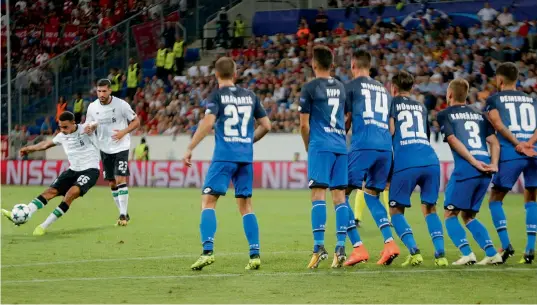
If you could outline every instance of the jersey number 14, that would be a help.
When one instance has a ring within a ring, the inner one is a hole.
[[[242,121],[240,128],[240,137],[246,137],[248,132],[248,124],[250,120],[252,110],[252,106],[243,106],[227,105],[224,109],[224,113],[227,118],[224,123],[224,136],[235,137],[239,136],[239,128],[236,126]]]
[[[363,118],[367,118],[374,119],[376,113],[382,114],[382,121],[387,122],[389,112],[388,103],[388,97],[386,93],[382,93],[376,90],[375,106],[374,113],[373,110],[373,103],[370,89],[361,89],[362,96],[363,94],[365,98],[365,110],[363,113]]]

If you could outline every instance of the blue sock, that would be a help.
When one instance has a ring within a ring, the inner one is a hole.
[[[249,256],[255,255],[259,255],[259,251],[260,247],[259,242],[259,229],[257,219],[254,213],[251,213],[243,215],[243,226],[244,230],[249,246]]]
[[[337,236],[336,248],[339,247],[345,246],[345,242],[347,233],[347,228],[349,221],[349,213],[347,205],[344,203],[340,203],[342,204],[335,205],[336,223],[336,238]]]
[[[477,219],[473,219],[465,225],[472,234],[474,238],[482,249],[485,251],[486,255],[490,257],[495,255],[497,252],[493,245],[488,232],[481,222]]]
[[[351,243],[353,247],[357,247],[361,245],[362,244],[360,236],[356,226],[355,217],[354,213],[349,203],[349,196],[346,196],[346,201],[345,203],[348,209],[348,214],[349,218],[347,228],[347,234]]]
[[[415,254],[418,250],[416,242],[413,235],[412,230],[403,214],[393,214],[391,219],[394,227],[395,231],[400,238],[408,249],[411,255]]]
[[[502,249],[507,249],[510,243],[510,240],[508,234],[506,217],[502,205],[502,201],[494,201],[489,203],[489,206],[493,222],[499,236],[501,243]]]
[[[312,227],[314,242],[314,252],[317,252],[318,248],[324,244],[324,240],[326,220],[327,216],[326,215],[326,201],[313,201],[312,204],[311,219]]]
[[[457,217],[450,217],[445,220],[445,224],[448,235],[452,241],[464,256],[466,256],[473,252],[472,251],[469,245],[466,237],[466,233],[464,229],[460,223]]]
[[[386,210],[382,204],[380,200],[378,194],[377,196],[371,195],[365,192],[364,193],[365,201],[373,217],[383,236],[385,243],[389,242],[393,240],[393,236],[391,230]]]
[[[213,251],[214,236],[215,236],[217,226],[215,210],[213,209],[204,209],[201,213],[200,231],[201,235],[201,240],[203,247],[204,252],[207,251]]]
[[[445,255],[444,241],[443,230],[442,224],[437,213],[430,213],[425,218],[426,222],[435,250],[435,258],[442,257]]]
[[[527,239],[526,253],[529,253],[530,250],[535,250],[536,237],[537,231],[537,202],[529,202],[525,204],[526,214]]]

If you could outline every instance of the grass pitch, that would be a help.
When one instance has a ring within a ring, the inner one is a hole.
[[[433,265],[434,251],[419,205],[418,196],[413,197],[414,207],[406,213],[425,260],[423,266],[402,268],[400,264],[408,253],[396,236],[403,254],[388,267],[374,265],[382,246],[381,234],[367,211],[360,233],[372,257],[370,262],[350,268],[331,270],[327,261],[317,270],[306,270],[312,244],[310,218],[311,205],[308,191],[278,191],[254,190],[254,207],[260,224],[262,268],[257,271],[244,271],[248,256],[248,246],[243,233],[242,222],[231,193],[221,199],[217,208],[218,229],[215,240],[216,263],[198,273],[188,269],[201,252],[199,234],[200,190],[131,188],[129,209],[132,219],[128,227],[114,227],[117,211],[109,190],[105,188],[93,188],[86,197],[75,202],[69,212],[50,227],[47,236],[33,237],[32,230],[61,202],[57,198],[35,214],[27,224],[17,227],[2,219],[1,287],[3,303],[476,303],[535,303],[537,299],[537,269],[535,265],[517,265],[525,246],[525,213],[521,196],[509,195],[504,205],[509,222],[510,237],[517,252],[507,265],[486,267],[477,266],[438,268]],[[42,191],[43,187],[2,187],[1,207],[10,209],[14,204],[28,202]],[[328,208],[327,250],[335,245],[334,211]],[[497,248],[499,243],[485,202],[479,219],[485,223]],[[451,262],[458,258],[458,251],[445,235],[447,257]],[[485,255],[475,243],[470,244],[480,260]]]

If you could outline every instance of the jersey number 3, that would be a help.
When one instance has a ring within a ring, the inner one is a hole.
[[[239,131],[237,125],[242,121],[240,128],[240,137],[246,137],[248,132],[248,124],[250,120],[252,110],[252,106],[243,106],[227,105],[224,109],[224,113],[227,118],[224,123],[224,136],[235,137],[239,136]],[[239,117],[242,116],[242,119]]]

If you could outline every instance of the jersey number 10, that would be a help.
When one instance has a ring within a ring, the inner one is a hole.
[[[509,112],[511,122],[508,128],[511,131],[515,131],[534,132],[537,126],[535,109],[533,105],[528,103],[522,103],[519,108],[520,112],[520,125],[518,120],[516,107],[514,103],[505,103],[505,107]]]
[[[227,118],[224,123],[224,136],[235,137],[239,136],[239,131],[237,126],[241,121],[240,132],[240,137],[246,137],[248,132],[248,124],[250,120],[252,110],[252,106],[243,106],[227,105],[224,109],[224,113]]]

